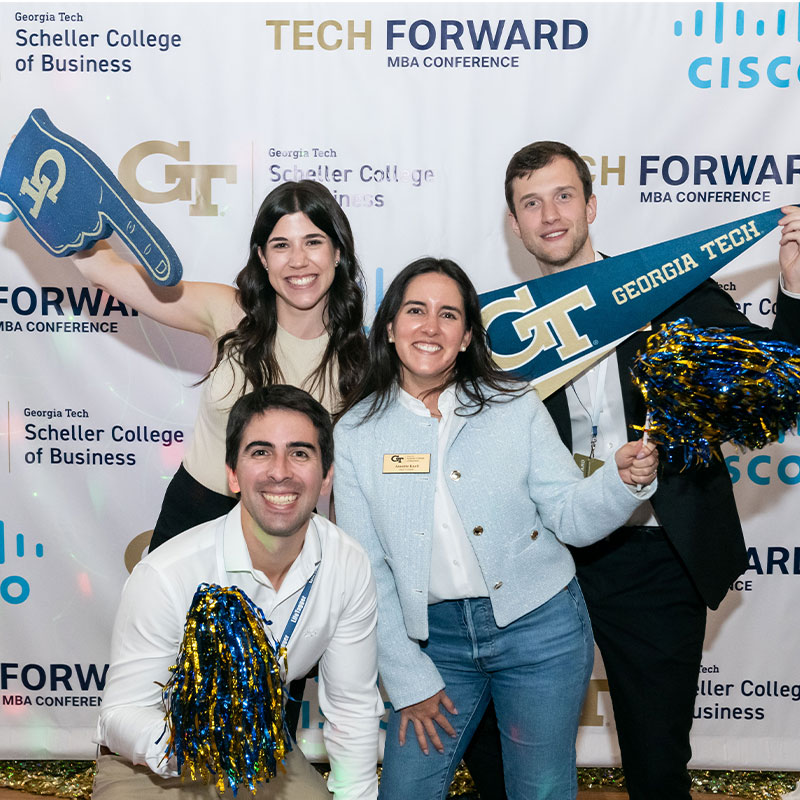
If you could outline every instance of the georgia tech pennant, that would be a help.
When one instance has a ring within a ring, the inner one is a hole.
[[[102,160],[86,146],[56,128],[43,109],[34,109],[10,146],[0,176],[0,198],[9,202],[36,240],[52,254],[61,257],[86,249],[116,231],[156,284],[174,285],[181,279],[181,263],[169,242],[137,204]]]
[[[776,227],[783,214],[779,208],[597,262],[481,294],[482,315],[496,363],[502,368],[533,382],[542,397],[549,395],[634,332],[647,325],[658,314],[676,302]]]

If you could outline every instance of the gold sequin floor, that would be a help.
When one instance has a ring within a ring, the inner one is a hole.
[[[0,800],[40,800],[45,796],[83,800],[91,800],[91,788],[94,764],[90,761],[0,761]],[[721,771],[695,771],[691,771],[694,788],[692,795],[694,800],[739,800],[781,800],[790,796],[800,798],[799,772]],[[621,769],[595,767],[578,769],[579,800],[628,800]],[[448,796],[453,800],[479,800],[469,775],[462,765],[456,774]],[[323,765],[314,765],[321,770]]]
[[[593,789],[591,790],[583,790],[578,793],[578,800],[627,800],[628,796],[627,793],[602,789],[597,790]],[[6,789],[0,788],[0,800],[41,800],[41,796],[10,789]],[[693,794],[693,798],[697,798],[697,800],[735,800],[735,798],[727,795],[711,794]]]

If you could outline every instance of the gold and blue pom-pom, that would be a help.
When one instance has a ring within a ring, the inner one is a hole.
[[[638,354],[631,369],[634,382],[641,390],[650,414],[648,426],[649,437],[664,447],[668,461],[682,459],[684,464],[708,464],[712,457],[719,456],[719,445],[728,440],[741,448],[757,449],[777,440],[785,432],[796,427],[800,410],[800,347],[784,342],[772,341],[754,342],[735,335],[735,329],[695,328],[689,319],[683,318],[663,326],[648,338],[645,351]]]
[[[203,583],[198,587],[186,618],[183,641],[173,673],[163,692],[169,738],[165,758],[175,755],[179,773],[185,778],[215,784],[220,794],[229,786],[235,795],[239,786],[246,786],[255,794],[257,784],[273,777],[289,746],[284,727],[283,694],[278,658],[267,634],[267,623],[261,610],[238,588]]]

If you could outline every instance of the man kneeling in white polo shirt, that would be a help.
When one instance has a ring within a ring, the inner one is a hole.
[[[167,744],[161,686],[168,681],[179,652],[187,613],[200,583],[239,587],[271,622],[272,638],[280,640],[295,609],[302,609],[287,645],[287,671],[283,682],[305,675],[319,661],[319,706],[325,718],[323,734],[331,766],[328,786],[295,746],[285,759],[286,771],[258,787],[257,800],[330,798],[356,800],[376,798],[379,719],[385,710],[377,686],[376,627],[376,594],[368,559],[361,546],[326,519],[312,513],[321,491],[328,491],[332,480],[333,442],[329,413],[303,390],[279,384],[240,397],[231,411],[226,435],[226,459],[230,490],[240,494],[240,502],[228,515],[196,527],[167,542],[136,565],[125,586],[113,630],[111,660],[95,742],[100,745],[93,797],[97,800],[141,800],[164,794],[202,800],[219,796],[214,785],[178,778],[175,756],[164,758]]]

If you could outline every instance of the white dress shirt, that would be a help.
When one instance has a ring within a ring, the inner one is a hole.
[[[385,709],[377,687],[376,593],[367,556],[359,544],[322,516],[312,516],[302,550],[276,592],[266,575],[253,567],[242,531],[239,504],[226,516],[200,525],[162,545],[137,564],[125,585],[112,636],[111,659],[95,741],[137,764],[145,764],[165,778],[177,775],[175,760],[161,761],[167,744],[160,686],[169,679],[183,636],[186,615],[198,585],[205,582],[238,587],[264,612],[271,625],[272,638],[280,638],[301,592],[319,563],[319,570],[288,647],[288,681],[304,675],[319,661],[319,706],[325,718],[323,734],[331,766],[328,787],[338,800],[372,800],[377,794],[378,723]]]
[[[596,362],[573,379],[565,388],[570,414],[572,433],[572,452],[590,456],[593,424],[597,430],[593,457],[605,461],[612,459],[617,450],[628,441],[622,394],[616,350],[612,350],[608,355]],[[626,525],[659,526],[652,504],[649,501],[644,501],[633,513]],[[597,252],[594,261],[600,261],[604,258]]]
[[[573,441],[572,452],[590,456],[593,422],[597,428],[594,457],[604,461],[613,460],[615,452],[628,441],[616,350],[612,352],[580,374],[567,385],[566,392],[570,413]],[[625,525],[659,526],[651,501],[643,501]]]
[[[457,403],[455,386],[450,385],[438,397],[438,408],[442,418],[438,422],[438,450],[431,561],[428,600],[429,604],[442,601],[475,597],[487,597],[489,593],[478,561],[472,548],[449,490],[443,470],[444,458]],[[432,416],[423,402],[401,389],[399,389],[399,402],[414,413],[426,417]]]

